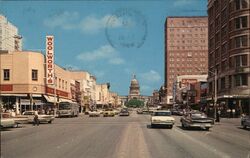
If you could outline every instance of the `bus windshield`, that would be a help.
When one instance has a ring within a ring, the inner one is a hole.
[[[59,110],[70,110],[71,109],[71,105],[68,103],[60,103],[59,106]]]

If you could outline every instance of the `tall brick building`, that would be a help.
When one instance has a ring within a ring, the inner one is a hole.
[[[208,64],[209,72],[208,76],[209,88],[209,93],[212,103],[215,90],[215,71],[217,74],[217,102],[226,109],[235,109],[239,114],[243,112],[249,113],[250,107],[250,0],[208,0],[208,10],[209,32],[209,66]]]
[[[166,98],[165,102],[169,104],[173,103],[173,86],[175,82],[178,75],[191,75],[200,74],[203,72],[207,72],[208,60],[208,18],[204,16],[197,16],[187,17],[167,17],[165,24],[165,80],[164,87],[165,85]]]

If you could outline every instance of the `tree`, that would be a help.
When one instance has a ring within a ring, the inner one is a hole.
[[[126,105],[128,107],[143,107],[144,106],[144,102],[136,99],[132,99],[128,101]]]

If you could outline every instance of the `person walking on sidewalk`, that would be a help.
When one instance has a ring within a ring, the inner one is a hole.
[[[38,115],[37,111],[35,111],[33,123],[33,126],[35,126],[35,125],[39,126],[39,122]]]
[[[220,116],[221,112],[220,109],[217,109],[216,118],[216,122],[220,122]]]

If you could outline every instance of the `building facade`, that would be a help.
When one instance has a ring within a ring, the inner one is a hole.
[[[245,113],[249,113],[250,109],[250,0],[208,0],[209,40],[209,63],[208,68],[209,72],[208,79],[208,94],[210,98],[211,103],[214,104],[215,98],[215,92],[217,95],[217,104],[225,108],[230,110],[235,109],[238,114]]]
[[[16,109],[18,114],[21,112],[28,110],[34,110],[40,108],[45,105],[52,107],[56,104],[61,101],[71,101],[71,91],[70,84],[71,80],[68,72],[59,66],[55,65],[55,70],[56,76],[55,80],[56,84],[54,85],[47,85],[45,82],[45,58],[43,54],[38,52],[27,51],[23,52],[18,51],[10,52],[2,51],[0,54],[0,92],[0,100],[1,106],[3,106],[7,109]]]
[[[204,83],[207,83],[207,75],[183,75],[177,77],[177,81],[175,87],[176,87],[175,100],[176,103],[182,105],[184,107],[188,106],[192,108],[196,108],[200,106],[206,106],[206,98],[202,98],[202,87]]]
[[[22,49],[22,41],[21,37],[18,33],[18,28],[8,21],[6,17],[0,14],[0,50],[17,51],[21,51]]]
[[[134,74],[130,84],[129,91],[129,97],[128,95],[130,101],[131,98],[132,99],[140,99],[140,88],[138,80],[137,80],[135,75]]]
[[[165,99],[164,100],[165,104],[173,104],[173,85],[175,82],[178,75],[190,75],[201,74],[201,72],[207,72],[208,60],[207,51],[208,53],[208,21],[207,17],[200,16],[196,17],[194,16],[192,17],[167,17],[165,24],[165,84],[164,82]]]

